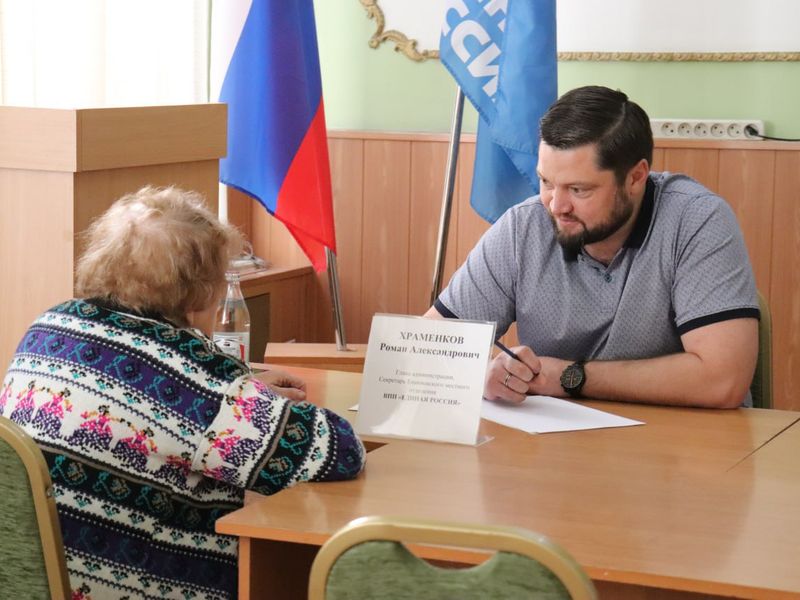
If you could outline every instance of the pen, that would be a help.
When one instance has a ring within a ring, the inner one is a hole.
[[[518,355],[512,351],[497,339],[494,343],[498,348],[516,360],[522,362]]]

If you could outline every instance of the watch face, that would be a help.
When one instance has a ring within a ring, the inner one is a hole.
[[[581,364],[572,364],[563,370],[560,380],[562,387],[567,391],[579,390],[581,388],[585,378],[583,367]]]
[[[566,369],[563,375],[563,385],[568,388],[574,388],[578,386],[581,382],[583,378],[582,374],[577,368],[570,367]]]

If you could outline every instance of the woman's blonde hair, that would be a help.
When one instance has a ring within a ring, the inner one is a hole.
[[[181,326],[187,326],[186,314],[190,311],[208,309],[225,280],[225,272],[230,258],[242,250],[242,237],[238,230],[219,221],[205,206],[201,195],[174,187],[156,188],[148,186],[119,199],[89,227],[85,235],[86,249],[76,266],[76,290],[79,297],[104,299],[141,313],[156,313]]]

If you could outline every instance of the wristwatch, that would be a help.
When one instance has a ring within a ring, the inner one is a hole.
[[[560,381],[562,388],[572,397],[580,397],[582,389],[586,381],[586,375],[584,367],[584,361],[578,361],[566,367],[561,374]]]

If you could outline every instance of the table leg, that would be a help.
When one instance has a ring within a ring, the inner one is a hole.
[[[239,600],[305,600],[307,596],[307,589],[311,565],[319,549],[317,546],[248,538],[239,538]]]

